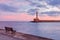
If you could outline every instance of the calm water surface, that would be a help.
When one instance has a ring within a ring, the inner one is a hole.
[[[27,22],[23,22],[11,21],[0,21],[0,28],[3,28],[3,30],[5,26],[12,27],[14,27],[12,28],[18,32],[27,33],[25,34],[30,34],[34,35],[39,36],[50,38],[57,40],[60,40],[60,22],[45,22],[37,23]]]

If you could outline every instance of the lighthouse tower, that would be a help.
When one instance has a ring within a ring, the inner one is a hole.
[[[38,12],[36,12],[36,19],[38,19]]]
[[[34,18],[34,22],[39,22],[40,21],[38,17],[38,12],[36,10],[36,17]]]

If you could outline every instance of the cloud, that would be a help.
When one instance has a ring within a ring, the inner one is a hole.
[[[49,16],[54,16],[52,17],[59,16],[60,14],[60,12],[54,11],[49,11],[47,12],[43,12],[40,14],[47,14]]]
[[[38,0],[33,1],[35,0],[25,0],[31,3],[36,2]]]
[[[30,4],[29,6],[30,3],[24,0],[14,0],[8,3],[5,4],[12,6],[13,7],[15,7],[19,9],[16,11],[21,12],[27,11],[30,7],[31,8]]]
[[[46,2],[50,5],[55,6],[59,6],[60,4],[60,0],[46,0]]]
[[[45,7],[44,3],[45,4],[46,3],[42,1],[44,0],[28,0],[29,3],[30,1],[30,6],[35,7],[39,7],[37,8],[41,7]]]
[[[36,13],[37,9],[30,9],[30,11],[29,9],[27,13],[31,13],[29,14],[34,15]]]
[[[45,7],[45,6],[38,3],[32,3],[29,5],[33,6],[38,7]]]
[[[4,11],[11,12],[16,12],[17,10],[17,8],[4,4],[0,4],[0,11]]]
[[[10,0],[0,0],[0,3],[5,3],[9,1]]]
[[[14,0],[10,2],[9,5],[17,7],[24,6],[26,6],[30,4],[30,3],[24,0]]]
[[[28,13],[30,13],[30,14],[35,14],[35,12],[36,10],[35,9],[40,9],[38,11],[41,14],[45,12],[48,16],[56,16],[56,15],[59,15],[59,12],[60,12],[60,7],[59,6],[53,6],[48,3],[48,0],[36,0],[35,2],[34,0],[28,0],[31,3],[30,6],[32,6],[32,9],[30,9],[28,10]],[[33,9],[33,7],[36,7]],[[55,12],[57,12],[55,13]],[[58,13],[56,14],[56,13]],[[51,1],[52,1],[52,0]],[[50,2],[50,1],[49,1]]]
[[[47,14],[49,16],[56,16],[60,15],[60,9],[57,7],[48,7],[46,8],[42,8],[38,9],[38,13],[41,15]],[[28,12],[29,13],[32,15],[34,15],[36,13],[36,9],[29,9]]]
[[[5,7],[3,9],[1,6],[1,10],[4,10],[12,12],[15,11],[19,12],[23,12],[32,7],[29,6],[29,4],[30,3],[25,0],[8,0],[4,1],[6,0],[1,0],[1,1],[0,5]],[[2,2],[3,1],[5,2]]]

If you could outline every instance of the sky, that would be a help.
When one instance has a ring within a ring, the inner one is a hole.
[[[60,0],[0,0],[0,21],[29,21],[33,20],[34,17],[35,19],[35,14],[37,10],[39,14],[39,19],[42,20],[60,20]]]

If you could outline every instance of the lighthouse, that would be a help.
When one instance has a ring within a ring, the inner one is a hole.
[[[32,20],[35,22],[39,22],[40,21],[38,15],[38,11],[36,11],[36,15],[34,19]]]
[[[36,19],[38,19],[38,12],[36,12]]]

